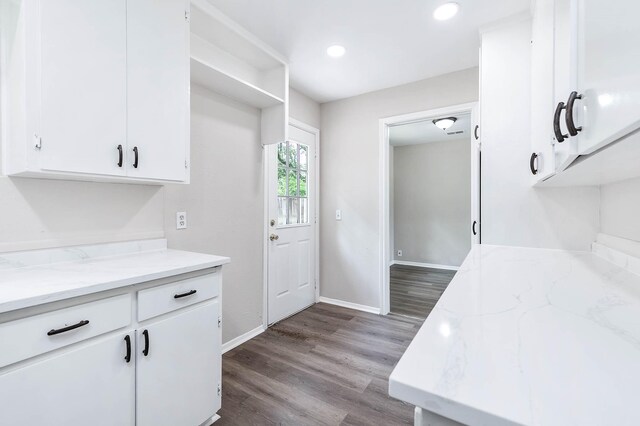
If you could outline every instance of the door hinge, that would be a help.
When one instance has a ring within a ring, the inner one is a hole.
[[[42,139],[39,135],[35,134],[34,135],[34,149],[39,150],[42,148]]]
[[[188,163],[185,159],[184,167],[185,165],[185,169],[188,169]]]
[[[222,320],[220,315],[218,318],[218,326],[220,329],[221,325]]]
[[[185,21],[188,23],[190,23],[190,11],[186,10],[185,13]]]
[[[222,391],[221,387],[221,383],[219,382],[218,381],[217,388],[217,395],[220,396],[221,396],[221,391]]]

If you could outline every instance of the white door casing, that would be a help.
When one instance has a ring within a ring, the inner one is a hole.
[[[317,225],[316,210],[317,197],[316,170],[317,133],[302,125],[290,125],[288,142],[267,146],[268,214],[267,296],[267,323],[273,324],[315,303],[316,295],[316,229]]]

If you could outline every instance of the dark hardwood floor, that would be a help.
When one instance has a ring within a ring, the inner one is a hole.
[[[401,265],[392,265],[390,269],[390,309],[393,313],[425,319],[431,311],[452,279],[456,271]]]
[[[394,315],[381,316],[320,303],[273,326],[257,337],[226,353],[223,357],[223,388],[221,418],[215,425],[390,425],[413,424],[413,407],[388,396],[388,377],[406,348],[422,324],[421,320]]]

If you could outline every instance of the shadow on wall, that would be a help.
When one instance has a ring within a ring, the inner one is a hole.
[[[163,233],[163,195],[161,186],[87,182],[23,178],[0,177],[0,197],[3,201],[3,208],[0,212],[0,252],[38,248],[161,237]]]

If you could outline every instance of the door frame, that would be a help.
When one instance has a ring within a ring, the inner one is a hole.
[[[470,148],[473,152],[476,148],[479,154],[481,145],[479,137],[473,137],[478,134],[475,126],[479,124],[479,102],[472,102],[389,117],[379,119],[379,146],[380,170],[378,190],[379,198],[379,281],[380,303],[380,315],[387,315],[390,311],[390,257],[391,247],[389,219],[390,221],[390,208],[389,127],[432,119],[444,116],[471,113],[471,121]],[[472,200],[470,226],[477,220],[478,232],[475,236],[470,232],[472,245],[480,242],[481,223],[480,216],[480,155],[476,164],[472,156],[471,165],[471,196]]]
[[[269,325],[268,320],[269,302],[268,304],[269,258],[269,244],[268,239],[270,234],[269,215],[269,180],[270,176],[274,171],[269,170],[269,151],[275,144],[270,145],[264,145],[263,153],[264,183],[264,220],[263,243],[263,308],[262,323],[263,329],[267,329]],[[315,291],[315,303],[319,302],[319,229],[320,225],[319,220],[320,196],[319,192],[320,184],[320,170],[319,166],[320,160],[320,130],[299,120],[293,118],[289,118],[288,125],[313,134],[315,138],[315,182],[314,187],[316,199],[314,212],[315,230],[314,234],[315,244],[315,275],[314,279]]]

